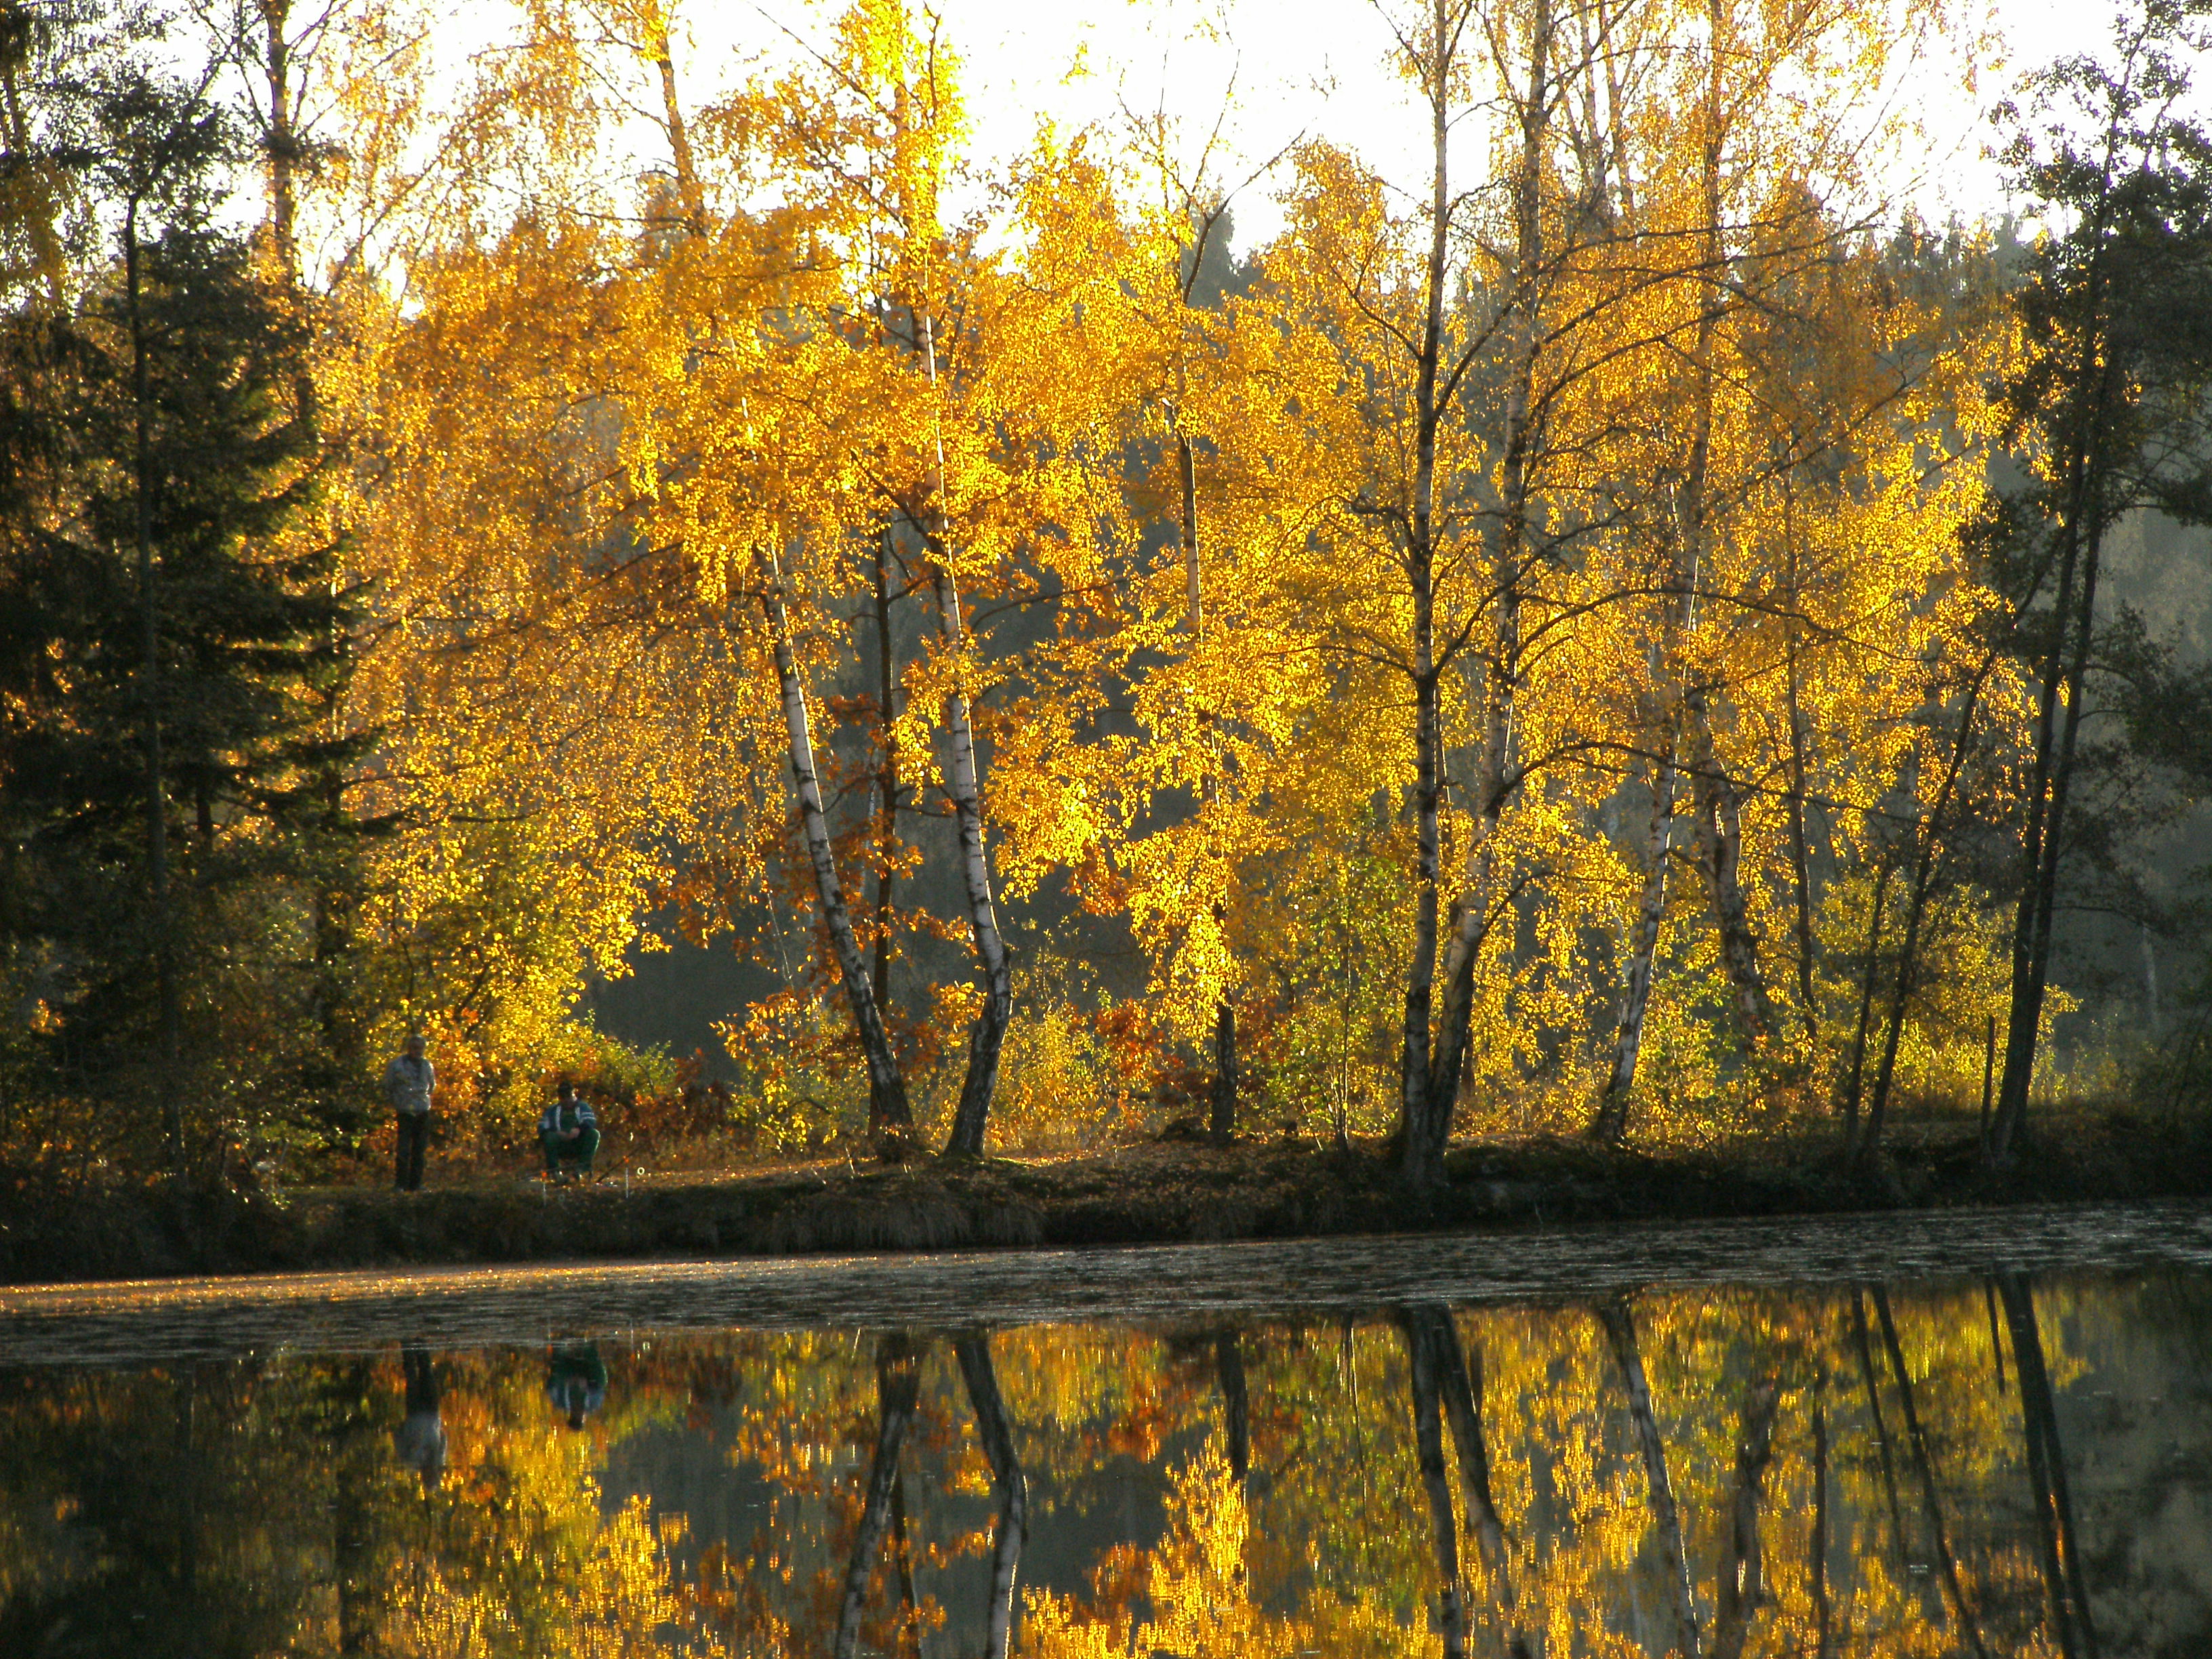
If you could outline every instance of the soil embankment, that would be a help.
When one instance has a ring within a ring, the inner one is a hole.
[[[1401,1188],[1381,1148],[1256,1144],[1149,1146],[1060,1162],[921,1163],[895,1169],[833,1164],[768,1173],[657,1176],[555,1188],[523,1180],[444,1187],[404,1195],[371,1187],[300,1189],[281,1194],[138,1189],[71,1194],[29,1191],[0,1206],[0,1282],[27,1283],[208,1273],[657,1257],[709,1257],[1260,1239],[1674,1218],[1759,1217],[1999,1203],[2043,1203],[2212,1196],[2212,1138],[2165,1133],[2121,1118],[2051,1128],[2001,1178],[1982,1170],[1972,1137],[1932,1134],[1905,1141],[1873,1171],[1846,1170],[1826,1140],[1656,1155],[1547,1140],[1455,1147],[1443,1184],[1417,1194]]]

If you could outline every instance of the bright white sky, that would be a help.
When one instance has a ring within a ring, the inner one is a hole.
[[[1422,187],[1424,125],[1387,63],[1388,35],[1379,15],[1364,0],[933,0],[945,36],[965,63],[965,90],[981,159],[1012,155],[1027,146],[1047,112],[1060,131],[1117,118],[1121,103],[1145,111],[1161,106],[1181,118],[1194,144],[1212,125],[1233,79],[1237,112],[1231,131],[1238,179],[1304,131],[1348,145],[1390,179]],[[2111,0],[1956,0],[1970,33],[1989,37],[2000,57],[1984,58],[1972,91],[1961,58],[1930,64],[1900,91],[1927,134],[1894,189],[1930,220],[1998,211],[2002,199],[1980,111],[2008,90],[2014,70],[2107,42]],[[712,82],[717,68],[762,52],[781,58],[780,31],[817,40],[831,9],[804,0],[723,0],[691,8],[692,62]],[[1245,247],[1267,238],[1279,224],[1264,179],[1237,198],[1237,242]]]
[[[1164,109],[1181,122],[1192,157],[1235,88],[1226,151],[1213,176],[1235,185],[1303,133],[1351,148],[1392,184],[1426,195],[1425,117],[1413,108],[1389,61],[1390,36],[1373,0],[908,0],[917,12],[939,17],[942,34],[963,63],[963,93],[974,129],[973,159],[983,171],[1029,149],[1046,119],[1064,134],[1091,124],[1118,128],[1124,111]],[[2012,91],[2016,75],[2066,53],[2107,50],[2116,0],[1942,0],[1956,26],[1943,46],[1887,91],[1886,107],[1916,118],[1921,133],[1885,170],[1877,216],[1890,220],[1908,205],[1929,223],[1997,216],[2006,206],[1983,112]],[[826,40],[843,0],[675,0],[683,101],[695,111],[744,80]],[[517,23],[517,0],[425,0],[447,8],[436,26],[447,75]],[[1271,240],[1282,222],[1273,198],[1280,175],[1251,182],[1234,199],[1235,242],[1241,252]],[[611,184],[667,167],[660,137],[641,122],[623,152],[604,156]],[[658,102],[641,69],[635,95]],[[2212,96],[2212,65],[2205,66],[2200,92]],[[1463,136],[1471,153],[1481,144],[1472,126]],[[1907,5],[1915,0],[1867,0],[1869,4]]]

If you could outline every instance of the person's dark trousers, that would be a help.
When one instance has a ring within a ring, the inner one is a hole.
[[[397,1119],[395,1188],[399,1190],[412,1191],[420,1189],[422,1180],[429,1121],[428,1113],[399,1113]]]
[[[546,1173],[550,1176],[557,1173],[559,1161],[566,1159],[579,1164],[580,1173],[589,1174],[600,1141],[600,1133],[596,1127],[586,1126],[574,1139],[565,1139],[550,1131],[541,1131],[541,1145],[544,1152]]]

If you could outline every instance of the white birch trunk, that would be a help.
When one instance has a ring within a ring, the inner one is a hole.
[[[675,171],[678,196],[687,218],[686,231],[693,236],[704,236],[706,228],[703,197],[678,94],[669,31],[663,17],[647,44],[659,78],[664,123]]]
[[[1454,902],[1426,1091],[1428,1146],[1422,1150],[1425,1167],[1440,1168],[1470,1040],[1474,981],[1490,920],[1496,868],[1494,842],[1511,784],[1512,749],[1519,661],[1522,593],[1529,551],[1528,442],[1537,355],[1539,293],[1545,253],[1540,190],[1552,94],[1553,16],[1550,0],[1536,0],[1531,20],[1528,88],[1521,109],[1522,144],[1516,184],[1516,266],[1512,301],[1513,376],[1507,392],[1502,485],[1504,508],[1492,562],[1494,618],[1492,662],[1484,677],[1477,800],[1462,893]]]
[[[1739,876],[1741,836],[1737,790],[1719,763],[1712,738],[1709,690],[1693,684],[1685,688],[1682,702],[1692,780],[1693,830],[1741,1033],[1750,1046],[1763,1044],[1771,1027],[1771,1006],[1758,966],[1758,950]],[[1694,339],[1695,431],[1680,496],[1681,543],[1689,557],[1692,591],[1685,602],[1693,611],[1698,574],[1710,569],[1709,494],[1715,396],[1714,342],[1722,317],[1725,257],[1721,223],[1722,0],[1713,0],[1709,9],[1709,65],[1703,164],[1703,281],[1707,289]]]
[[[996,916],[984,831],[980,773],[974,738],[970,702],[958,678],[967,642],[957,582],[948,566],[943,514],[944,459],[941,434],[935,437],[928,539],[941,643],[956,676],[945,700],[946,792],[954,807],[964,890],[984,1003],[972,1030],[966,1071],[946,1152],[955,1156],[980,1156],[994,1093],[1012,1002],[1010,963]],[[933,388],[937,380],[933,325],[925,317],[922,330],[926,370]]]
[[[1711,738],[1707,707],[1701,697],[1686,700],[1692,745],[1692,819],[1699,866],[1705,879],[1739,1027],[1748,1045],[1764,1044],[1772,1030],[1771,1005],[1759,964],[1758,939],[1741,880],[1741,831],[1739,793],[1717,757]]]
[[[1236,1005],[1226,984],[1217,994],[1213,1035],[1214,1075],[1210,1091],[1209,1133],[1218,1143],[1234,1138],[1237,1082]],[[1186,628],[1194,653],[1203,636],[1202,585],[1194,445],[1187,434],[1177,432],[1177,446],[1182,505],[1181,533],[1186,577]],[[1212,807],[1218,799],[1218,782],[1209,769],[1200,781],[1201,811]],[[1217,902],[1213,917],[1218,925],[1224,920],[1224,907]],[[1201,720],[1211,717],[1201,709]]]
[[[1631,938],[1630,962],[1614,1041],[1613,1060],[1589,1131],[1594,1138],[1616,1145],[1625,1135],[1652,979],[1656,947],[1662,923],[1668,866],[1671,859],[1675,778],[1671,740],[1656,769],[1650,841],[1650,858]]]
[[[1407,551],[1413,619],[1411,665],[1415,708],[1417,883],[1413,937],[1401,1036],[1401,1174],[1412,1185],[1437,1179],[1441,1138],[1431,1125],[1439,1107],[1431,1092],[1431,1015],[1437,952],[1443,765],[1433,629],[1435,472],[1438,418],[1437,386],[1443,337],[1443,300],[1447,271],[1450,204],[1448,185],[1450,72],[1446,0],[1434,0],[1430,60],[1425,68],[1431,120],[1432,168],[1430,246],[1425,282],[1425,314],[1416,382],[1416,459]],[[1448,1132],[1449,1099],[1442,1107]]]
[[[832,843],[823,805],[805,692],[792,650],[780,572],[767,554],[756,553],[756,564],[763,580],[763,601],[770,634],[787,736],[790,763],[800,812],[802,836],[816,878],[817,897],[868,1068],[872,1120],[900,1124],[911,1120],[900,1068],[892,1052],[839,882]]]

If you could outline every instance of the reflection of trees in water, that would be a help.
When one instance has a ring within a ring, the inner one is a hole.
[[[326,1536],[330,1516],[308,1485],[317,1449],[268,1398],[272,1383],[258,1365],[189,1366],[121,1377],[51,1370],[8,1377],[0,1394],[0,1654],[252,1655],[281,1649],[303,1601],[320,1588],[319,1535]]]
[[[1665,1565],[1664,1573],[1673,1617],[1674,1650],[1687,1659],[1699,1659],[1698,1618],[1679,1511],[1674,1494],[1664,1437],[1657,1422],[1632,1312],[1624,1301],[1602,1304],[1597,1312],[1622,1382],[1627,1411],[1644,1464],[1651,1520]]]
[[[988,1462],[999,1507],[993,1547],[986,1659],[1004,1659],[1009,1650],[1014,1610],[1015,1580],[1020,1552],[1027,1530],[1027,1482],[1014,1447],[1012,1425],[1000,1392],[987,1337],[975,1332],[956,1338],[954,1346],[975,1419],[977,1432]]]
[[[2010,1334],[2027,1451],[2027,1466],[2053,1627],[2065,1659],[2098,1659],[2099,1646],[2083,1579],[2080,1545],[2047,1366],[2032,1297],[2020,1274],[1998,1274],[1997,1285]]]
[[[1851,1301],[1851,1331],[1867,1410],[1880,1462],[1882,1487],[1895,1559],[1899,1566],[1910,1571],[1910,1550],[1899,1494],[1892,1443],[1881,1403],[1863,1297],[1854,1291]]]
[[[1446,1659],[1461,1659],[1466,1651],[1466,1621],[1459,1559],[1456,1518],[1443,1447],[1442,1396],[1437,1344],[1426,1322],[1410,1314],[1401,1316],[1407,1342],[1417,1462],[1426,1503],[1438,1579],[1437,1620]]]
[[[1249,1390],[1238,1334],[1232,1328],[1216,1332],[1214,1338],[1217,1372],[1223,1400],[1226,1456],[1232,1474],[1241,1484],[1249,1476],[1250,1462],[1250,1418]]]
[[[1832,1612],[1827,1586],[1827,1562],[1830,1547],[1828,1437],[1826,1425],[1826,1371],[1816,1374],[1811,1405],[1810,1428],[1813,1491],[1812,1522],[1808,1547],[1807,1573],[1814,1624],[1814,1659],[1831,1659],[1835,1651]]]
[[[0,1652],[65,1656],[438,1655],[465,1652],[615,1656],[666,1652],[682,1621],[663,1533],[637,1505],[603,1511],[589,1439],[549,1434],[532,1356],[438,1359],[452,1455],[442,1484],[428,1485],[394,1442],[410,1402],[421,1406],[429,1355],[208,1365],[174,1373],[16,1375],[0,1387],[0,1524],[21,1542],[0,1585]]]
[[[838,1659],[848,1659],[855,1652],[878,1555],[896,1521],[898,1536],[894,1541],[900,1577],[902,1631],[914,1633],[912,1577],[904,1536],[901,1453],[921,1400],[917,1353],[904,1333],[890,1333],[878,1340],[876,1356],[879,1426],[845,1585],[834,1650]]]
[[[2040,1290],[2001,1275],[1990,1291],[1650,1295],[1586,1310],[1412,1307],[1345,1328],[1278,1322],[1148,1333],[1108,1328],[665,1339],[607,1352],[614,1381],[580,1435],[546,1412],[544,1352],[261,1361],[125,1375],[40,1373],[0,1379],[0,1653],[627,1655],[1015,1656],[1065,1659],[1115,1654],[1601,1656],[2027,1658],[2121,1650],[2106,1615],[2138,1618],[2109,1528],[2151,1523],[2081,1506],[2080,1468],[2101,1449],[2069,1390],[2116,1358],[2052,1347],[2051,1333],[2095,1329],[2145,1393],[2186,1391],[2212,1322],[2212,1299],[2162,1304],[2156,1324],[2127,1318],[2124,1288]],[[626,1474],[648,1443],[702,1472],[685,1492],[744,1497],[697,1538]],[[394,1434],[431,1392],[448,1447],[440,1480],[404,1461]],[[2192,1652],[2208,1616],[2183,1601],[2160,1613],[2161,1652]],[[2164,1432],[2205,1431],[2185,1412]]]
[[[1529,1638],[1515,1626],[1515,1599],[1506,1536],[1494,1502],[1479,1399],[1480,1349],[1474,1350],[1473,1364],[1443,1304],[1425,1303],[1401,1310],[1398,1319],[1405,1338],[1419,1468],[1429,1503],[1439,1574],[1443,1581],[1442,1636],[1447,1655],[1465,1650],[1466,1618],[1456,1516],[1443,1466],[1439,1418],[1449,1424],[1456,1455],[1468,1529],[1473,1535],[1506,1653],[1513,1659],[1528,1655]]]
[[[1760,1526],[1761,1486],[1771,1455],[1771,1437],[1779,1393],[1778,1378],[1769,1373],[1754,1378],[1747,1392],[1735,1453],[1735,1468],[1723,1525],[1723,1545],[1716,1585],[1711,1653],[1714,1659],[1740,1659],[1765,1596]]]
[[[1875,1286],[1872,1295],[1901,1407],[1902,1418],[1922,1498],[1923,1513],[1950,1606],[1977,1659],[1984,1659],[1986,1651],[1980,1635],[1978,1616],[1966,1601],[1952,1550],[1935,1471],[1934,1460],[1915,1405],[1913,1386],[1885,1289]],[[1861,1311],[1857,1323],[1858,1334],[1864,1339],[1864,1320]]]

